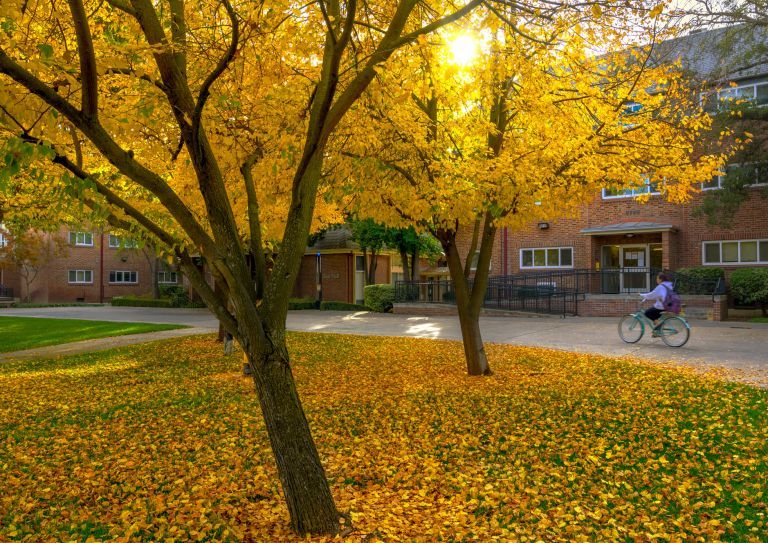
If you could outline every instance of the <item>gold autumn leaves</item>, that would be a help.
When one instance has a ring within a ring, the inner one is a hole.
[[[304,334],[291,334],[288,340],[299,389],[340,510],[349,512],[354,528],[347,541],[592,541],[673,542],[762,541],[766,530],[768,427],[765,391],[697,376],[689,371],[541,349],[491,345],[495,375],[481,379],[468,378],[462,368],[463,350],[458,342]],[[239,374],[239,357],[221,358],[219,345],[209,338],[190,338],[163,345],[174,357],[162,357],[157,344],[104,353],[45,361],[6,363],[0,368],[0,541],[232,541],[306,541],[290,533],[268,444],[250,381]]]

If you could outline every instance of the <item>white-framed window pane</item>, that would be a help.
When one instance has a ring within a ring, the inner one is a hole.
[[[758,85],[756,89],[756,104],[761,105],[768,104],[768,84],[764,85]]]
[[[71,284],[72,283],[77,281],[76,272],[75,270],[71,270],[67,273],[69,274],[68,280]]]
[[[720,263],[720,243],[705,243],[704,260],[705,263]]]
[[[740,262],[757,262],[758,258],[758,246],[756,241],[750,241],[746,242],[741,242],[740,249]]]
[[[718,189],[721,185],[721,176],[717,175],[712,177],[710,181],[702,183],[702,189],[705,190]]]
[[[768,241],[760,241],[759,244],[759,258],[760,262],[768,262]]]
[[[112,248],[116,248],[120,247],[120,238],[117,236],[110,234],[109,237],[109,247]]]
[[[534,255],[534,266],[541,267],[546,266],[546,253],[544,249],[537,249],[533,251]]]
[[[738,249],[739,243],[737,242],[723,242],[721,252],[722,250],[722,262],[727,263],[734,263],[739,261],[739,253]]]
[[[560,249],[547,249],[547,266],[551,267],[560,266]]]
[[[357,256],[355,257],[356,267],[356,271],[365,271],[365,258],[362,256]]]
[[[573,266],[572,248],[562,248],[560,254],[560,265],[565,267],[568,266]]]
[[[532,267],[533,265],[533,251],[531,250],[522,250],[522,267]]]

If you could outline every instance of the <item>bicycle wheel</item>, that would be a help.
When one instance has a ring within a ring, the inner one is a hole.
[[[659,332],[662,340],[667,346],[674,347],[681,347],[687,343],[690,335],[690,330],[686,321],[679,317],[673,316],[663,320],[659,327]]]
[[[641,339],[644,333],[644,325],[640,319],[634,314],[624,316],[619,322],[618,329],[619,336],[625,343],[636,343]]]

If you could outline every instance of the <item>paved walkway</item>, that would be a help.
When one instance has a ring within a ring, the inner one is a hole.
[[[618,338],[616,326],[619,319],[576,317],[569,318],[511,317],[487,317],[481,319],[481,328],[485,340],[489,342],[536,346],[615,356],[626,356],[709,366],[723,366],[768,375],[768,324],[733,322],[718,323],[706,321],[693,321],[691,339],[685,347],[678,349],[667,348],[659,339],[644,338],[637,344],[627,345]],[[3,315],[81,319],[127,322],[175,323],[188,325],[194,328],[87,341],[50,347],[50,351],[29,356],[68,354],[85,350],[96,350],[185,335],[214,332],[218,323],[207,310],[116,307],[105,306],[0,310],[0,334]],[[351,334],[395,336],[461,340],[458,318],[449,316],[416,316],[354,312],[316,311],[289,311],[288,330]],[[18,353],[8,353],[3,358],[23,356]]]

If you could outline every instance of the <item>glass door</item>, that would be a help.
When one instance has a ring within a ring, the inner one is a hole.
[[[648,290],[648,249],[647,245],[630,246],[621,246],[621,292],[644,292]]]

